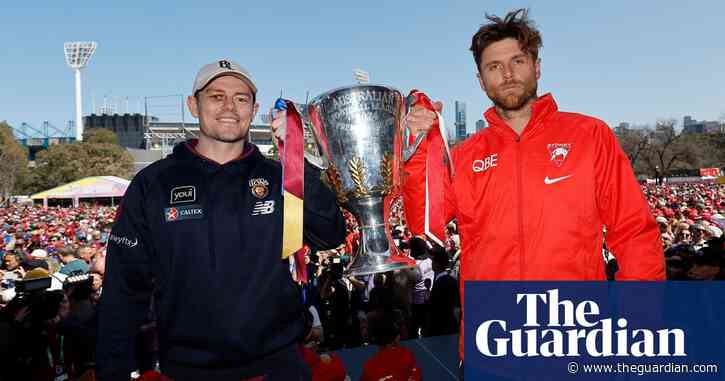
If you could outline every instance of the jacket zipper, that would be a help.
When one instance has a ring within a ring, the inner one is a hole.
[[[521,143],[521,136],[517,135],[516,139],[517,165],[517,182],[518,210],[518,225],[520,268],[520,279],[524,280],[525,260],[523,222],[523,201],[522,170],[523,162],[522,164]]]

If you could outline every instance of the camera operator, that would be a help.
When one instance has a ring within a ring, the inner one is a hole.
[[[38,267],[28,272],[24,278],[16,282],[17,295],[2,311],[0,319],[2,326],[11,333],[3,343],[6,347],[0,351],[6,354],[7,364],[5,376],[13,380],[34,380],[51,381],[67,379],[75,376],[69,365],[67,345],[64,336],[58,332],[58,322],[67,316],[69,311],[69,302],[62,290],[46,291],[52,281],[47,271]]]

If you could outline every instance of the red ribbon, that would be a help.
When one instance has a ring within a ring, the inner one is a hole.
[[[302,120],[293,102],[288,100],[283,100],[287,106],[286,115],[286,119],[285,138],[279,140],[279,150],[283,168],[283,176],[284,190],[289,192],[302,199],[304,195],[304,132]]]
[[[451,162],[445,137],[445,131],[441,131],[441,123],[437,119],[426,135],[427,150],[426,163],[426,209],[425,234],[442,246],[445,239],[445,228],[446,224],[445,201],[446,184],[449,183],[452,172]],[[430,98],[423,92],[413,89],[410,94],[415,100],[412,104],[421,106],[431,111],[436,111]]]
[[[311,107],[308,110],[308,114],[310,119],[310,123],[313,130],[315,136],[322,150],[321,154],[330,162],[332,162],[332,158],[329,149],[329,144],[327,140],[326,136],[322,130],[320,118],[315,108]]]
[[[310,248],[306,245],[305,245],[294,254],[295,268],[296,278],[298,282],[308,284],[308,278],[307,267],[305,261],[305,255],[310,254]]]
[[[303,234],[302,230],[303,220],[304,185],[304,131],[302,118],[292,101],[280,99],[277,103],[283,102],[286,110],[285,131],[285,136],[278,141],[280,156],[282,164],[282,173],[283,185],[282,194],[284,198],[284,213],[282,253],[282,258],[287,258],[291,255],[300,251],[303,246]]]

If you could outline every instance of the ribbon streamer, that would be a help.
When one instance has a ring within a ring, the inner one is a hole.
[[[303,249],[303,211],[304,189],[304,132],[302,119],[293,102],[280,98],[275,103],[275,111],[284,113],[284,123],[283,136],[278,137],[279,152],[282,164],[283,194],[283,240],[281,257],[285,259]]]
[[[423,92],[413,89],[408,96],[413,101],[411,106],[418,105],[436,113],[437,119],[425,138],[427,142],[425,188],[425,220],[424,231],[427,236],[438,244],[444,247],[446,222],[445,201],[446,186],[453,174],[453,168],[442,116],[436,111],[430,98]]]

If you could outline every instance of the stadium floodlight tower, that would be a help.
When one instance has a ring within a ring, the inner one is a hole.
[[[82,141],[83,135],[82,107],[81,88],[81,78],[80,69],[86,66],[95,51],[97,44],[92,42],[68,42],[64,43],[65,61],[73,69],[75,76],[75,98],[76,128],[76,141]]]

